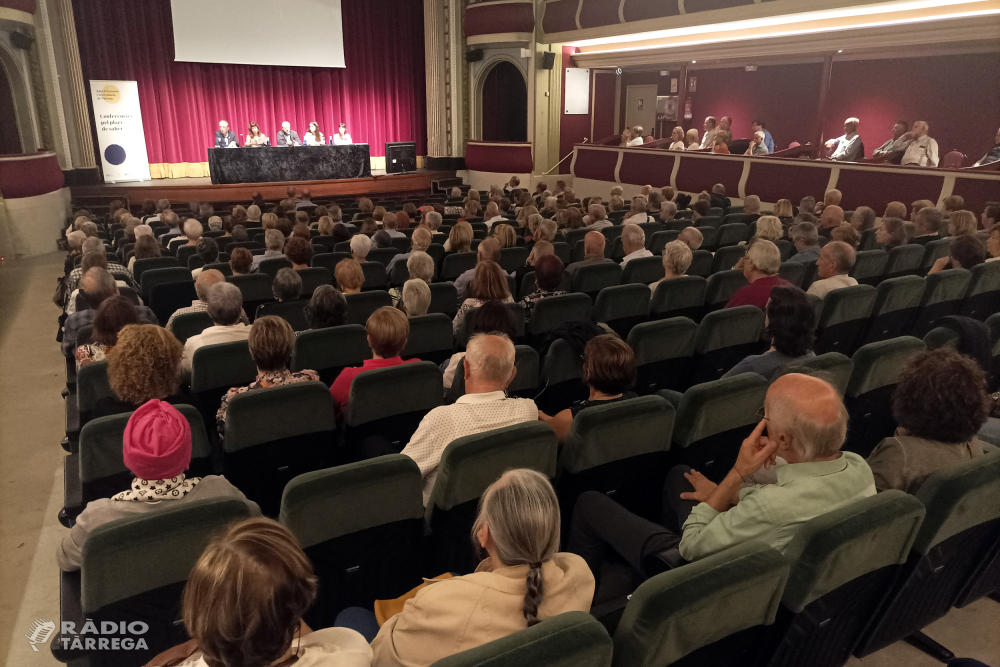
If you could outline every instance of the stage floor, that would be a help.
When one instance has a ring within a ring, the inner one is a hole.
[[[70,187],[74,201],[82,205],[89,200],[96,202],[127,196],[133,204],[144,199],[167,199],[180,202],[193,201],[249,201],[255,192],[260,192],[267,200],[276,200],[284,197],[289,186],[294,187],[298,190],[308,189],[313,197],[317,198],[388,193],[420,193],[430,191],[433,181],[454,178],[455,171],[434,171],[420,169],[404,174],[388,174],[383,170],[373,170],[371,178],[234,184],[212,184],[210,177],[163,179],[154,179],[150,181]]]

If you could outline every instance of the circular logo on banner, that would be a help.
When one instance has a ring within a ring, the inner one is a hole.
[[[109,84],[99,91],[99,99],[112,104],[120,101],[121,97],[120,89],[113,85]]]
[[[115,166],[123,164],[126,158],[126,152],[124,148],[116,144],[112,144],[105,149],[104,156],[106,161]]]

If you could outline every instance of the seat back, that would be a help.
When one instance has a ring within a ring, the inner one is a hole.
[[[147,270],[151,270],[163,268],[180,267],[177,261],[174,257],[166,256],[143,259],[138,259],[134,262],[132,270],[133,276],[137,284],[141,286],[142,276]]]
[[[611,262],[577,266],[572,274],[571,291],[587,294],[592,300],[605,287],[621,284],[622,268],[618,265]]]
[[[355,294],[344,295],[348,306],[345,324],[365,325],[369,317],[379,308],[392,305],[392,300],[388,292],[377,290]]]
[[[378,290],[384,290],[388,284],[388,280],[386,270],[386,265],[380,262],[368,260],[361,263],[364,279],[362,287],[363,291]]]
[[[453,281],[466,271],[475,268],[478,260],[478,254],[473,252],[447,254],[442,261],[439,277],[441,281]]]
[[[574,322],[589,321],[591,313],[591,298],[584,294],[572,293],[563,295],[545,297],[536,302],[532,309],[530,320],[526,323],[526,331],[529,335],[538,336],[563,324]],[[595,265],[596,267],[611,266],[620,269],[614,265]],[[584,267],[588,269],[595,267]]]
[[[443,403],[443,383],[441,371],[432,362],[420,361],[387,368],[360,372],[351,383],[345,418],[345,440],[350,444],[356,445],[370,435],[379,435],[394,443],[400,443],[399,449],[408,442],[423,416],[432,409]]]
[[[325,384],[330,385],[345,367],[362,365],[364,360],[372,358],[372,353],[367,341],[367,336],[364,326],[357,324],[346,324],[341,326],[303,331],[297,335],[291,367],[295,372],[308,369],[317,371]]]
[[[554,254],[563,262],[564,266],[572,262],[572,250],[570,244],[558,241],[553,243]]]
[[[241,292],[243,303],[244,311],[250,314],[255,313],[257,307],[263,303],[273,301],[274,299],[272,288],[273,279],[266,274],[247,274],[227,277],[227,281],[237,286]]]
[[[889,490],[848,504],[817,517],[800,526],[785,552],[791,571],[783,596],[771,644],[769,665],[809,664],[819,667],[833,667],[845,664],[868,622],[889,591],[901,566],[906,560],[925,515],[924,507],[916,498],[899,490]]]
[[[740,222],[733,223],[723,224],[719,229],[715,241],[715,246],[719,248],[730,246],[734,246],[748,239],[749,228],[747,224]]]
[[[457,290],[453,282],[436,282],[430,284],[431,298],[431,302],[427,313],[442,313],[453,319],[458,310],[458,302]]]
[[[387,266],[393,257],[401,253],[398,248],[393,247],[388,248],[372,248],[369,252],[366,258],[367,262],[377,262],[383,265],[383,267]]]
[[[336,265],[341,261],[353,259],[351,252],[328,252],[314,255],[309,266],[317,268],[324,268],[333,276],[335,272]]]
[[[744,438],[748,436],[758,423],[758,410],[762,407],[769,384],[766,379],[755,373],[744,373],[735,376],[693,386],[684,393],[678,406],[673,438],[673,447],[681,449],[680,459],[712,479],[721,479],[731,468]]]
[[[807,268],[805,264],[797,262],[784,261],[780,264],[779,271],[779,276],[794,286],[801,289],[806,275]]]
[[[718,379],[745,357],[761,349],[761,337],[764,326],[764,313],[754,306],[740,306],[720,310],[707,314],[699,325],[695,340],[695,354],[693,374],[690,381],[694,384]]]
[[[791,373],[799,373],[816,377],[825,380],[835,388],[842,397],[845,393],[853,370],[853,363],[850,358],[839,352],[828,352],[809,359],[798,360],[779,368],[769,380],[773,382],[781,376]]]
[[[331,627],[339,611],[353,605],[370,607],[376,599],[394,599],[419,583],[419,555],[423,531],[422,481],[419,469],[410,457],[394,454],[299,475],[286,485],[282,496],[279,520],[293,532],[312,563],[318,582],[318,594],[305,620],[313,627]]]
[[[257,373],[257,367],[250,355],[247,341],[237,341],[199,347],[195,352],[192,361],[191,389],[192,395],[215,389],[227,389],[231,387],[248,384],[253,381]]]
[[[590,315],[594,322],[603,322],[612,328],[621,338],[626,338],[633,326],[645,321],[648,313],[651,291],[645,284],[625,284],[604,288],[599,294]]]
[[[206,311],[183,314],[176,316],[171,324],[171,331],[178,340],[183,344],[189,338],[200,333],[205,329],[213,325],[212,319]]]
[[[573,401],[585,399],[589,392],[581,382],[583,367],[582,359],[564,339],[557,339],[550,345],[542,362],[539,383],[545,387],[544,391],[535,399],[539,409],[549,414],[554,414],[568,407]]]
[[[277,517],[285,484],[300,474],[332,465],[335,422],[333,402],[328,388],[322,382],[312,381],[259,389],[238,394],[229,400],[224,430],[224,469],[226,477],[249,498],[259,504],[266,516]]]
[[[937,260],[950,254],[951,238],[944,238],[931,241],[924,245],[924,252],[920,266],[920,274],[925,275]]]
[[[649,314],[651,319],[660,319],[678,317],[685,317],[695,320],[700,319],[704,306],[707,289],[707,281],[701,276],[689,275],[682,277],[660,281],[653,292],[650,303]]]
[[[107,370],[108,361],[95,361],[80,368],[77,374],[77,389],[76,398],[81,427],[87,422],[98,401],[103,398],[114,398],[115,394],[110,387]]]
[[[970,282],[959,315],[983,321],[992,314],[1000,310],[1000,262],[987,262],[973,267],[971,271]]]
[[[745,276],[741,270],[734,270],[730,269],[714,273],[708,278],[707,283],[705,301],[705,312],[710,313],[722,309],[737,290],[749,284]]]
[[[661,257],[657,255],[650,257],[642,257],[630,260],[625,266],[622,273],[621,282],[622,285],[633,284],[640,284],[647,285],[664,277],[664,271]]]
[[[186,267],[174,266],[161,268],[151,268],[146,270],[143,274],[143,279],[140,285],[140,295],[144,301],[148,302],[151,291],[154,286],[172,283],[184,283],[189,282],[193,284],[191,273]]]
[[[525,266],[529,252],[525,247],[515,246],[516,247],[502,248],[500,252],[499,264],[504,271],[508,273],[512,272],[519,268]]]
[[[905,244],[891,249],[888,253],[887,263],[885,269],[885,278],[894,278],[902,276],[913,275],[920,269],[924,254],[924,247],[918,244]]]
[[[859,345],[866,331],[876,296],[876,289],[869,285],[857,285],[833,290],[824,297],[824,303],[818,326],[819,334],[815,349],[818,354],[829,352],[840,352],[851,355]]]
[[[292,326],[293,330],[299,332],[307,330],[309,327],[305,317],[304,309],[309,303],[309,298],[301,298],[295,300],[279,302],[272,302],[263,304],[258,307],[255,314],[255,319],[265,316],[275,316],[285,320]]]
[[[267,276],[273,281],[278,272],[283,268],[292,268],[292,262],[284,257],[276,257],[263,260],[259,262],[258,269],[259,273]]]
[[[958,314],[962,306],[962,302],[970,284],[971,276],[970,272],[964,269],[948,269],[929,275],[925,278],[926,286],[920,305],[920,312],[913,326],[913,336],[922,337],[933,327],[935,322],[942,317]]]
[[[848,274],[857,280],[859,284],[876,286],[883,279],[888,263],[888,252],[878,249],[864,250],[857,253],[855,263]]]
[[[713,258],[712,270],[713,274],[733,269],[736,264],[745,254],[746,248],[740,245],[729,245],[719,249],[715,254]]]
[[[536,667],[610,667],[612,659],[612,643],[605,628],[592,616],[584,612],[572,611],[544,619],[538,624],[505,637],[436,661],[431,667],[522,667],[527,664]]]
[[[685,316],[667,319],[637,324],[628,334],[627,343],[633,349],[637,375],[636,391],[641,394],[650,394],[662,389],[681,390],[686,387],[687,377],[694,348],[697,325]]]
[[[711,273],[713,257],[712,253],[704,249],[694,250],[691,266],[689,266],[688,273],[689,276],[697,276],[708,277]]]
[[[872,309],[872,316],[864,342],[869,343],[890,339],[909,334],[912,330],[913,323],[919,313],[921,300],[926,287],[924,279],[910,275],[883,280],[879,283]]]
[[[455,340],[455,345],[456,349],[461,350],[465,348],[474,328],[479,315],[479,307],[472,308],[467,311]],[[526,328],[524,307],[518,302],[504,303],[504,305],[510,312],[515,324],[516,338],[523,338]]]
[[[677,239],[679,235],[679,231],[675,230],[668,230],[664,231],[659,231],[646,236],[647,248],[656,256],[660,256],[667,243],[671,242]]]
[[[864,345],[852,357],[854,368],[845,395],[845,402],[849,416],[848,436],[843,449],[866,457],[883,438],[891,436],[896,426],[891,409],[891,397],[902,369],[911,356],[926,349],[925,344],[919,339],[907,335],[893,339]]]
[[[690,665],[755,664],[763,646],[766,630],[774,621],[789,572],[788,562],[777,551],[760,542],[750,541],[684,566],[655,576],[643,583],[630,598],[614,635],[614,666],[619,667],[660,667],[666,665]]]
[[[409,318],[409,334],[406,345],[400,356],[406,359],[417,358],[439,364],[450,357],[453,349],[452,338],[453,328],[451,319],[446,315],[439,313],[435,313]]]
[[[322,285],[333,285],[333,275],[327,268],[321,267],[312,267],[314,268],[299,269],[297,272],[302,281],[302,296],[307,297],[312,295],[316,288]]]
[[[941,161],[941,168],[959,168],[963,167],[967,157],[961,151],[953,150],[944,155]]]

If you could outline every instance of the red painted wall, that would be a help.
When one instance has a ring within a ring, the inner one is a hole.
[[[969,156],[969,164],[979,159],[994,145],[994,139],[1000,120],[1000,53],[914,58],[834,62],[824,133],[827,138],[843,134],[843,120],[856,115],[861,121],[859,131],[864,141],[867,156],[890,137],[893,124],[899,119],[928,121],[931,135],[937,140],[941,156],[956,148]]]
[[[593,136],[590,140],[595,141],[621,132],[615,126],[615,109],[617,101],[615,95],[616,83],[618,76],[613,70],[600,70],[592,73],[593,81],[593,97],[591,106],[593,114]]]
[[[581,142],[590,135],[591,113],[565,115],[565,68],[574,67],[571,57],[577,51],[576,47],[569,47],[563,46],[563,64],[560,109],[560,144],[559,159],[564,157],[573,150],[573,144]],[[570,166],[572,157],[561,163],[557,173],[570,173]]]

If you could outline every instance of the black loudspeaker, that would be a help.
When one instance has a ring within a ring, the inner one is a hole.
[[[11,42],[17,49],[28,50],[33,46],[35,39],[33,35],[17,31],[11,32]]]
[[[483,59],[483,49],[471,49],[466,52],[466,56],[467,62],[474,62],[479,61]]]
[[[416,171],[416,146],[414,142],[386,142],[385,148],[386,173],[390,174],[410,172]]]
[[[554,66],[555,54],[552,52],[543,52],[541,62],[540,68],[546,70],[552,70]]]

